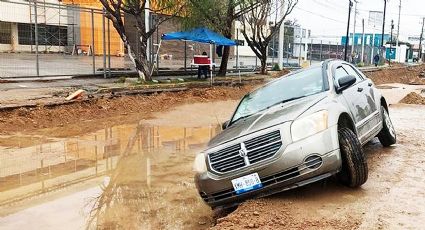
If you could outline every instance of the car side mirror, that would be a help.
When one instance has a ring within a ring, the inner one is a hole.
[[[222,130],[225,130],[227,127],[230,121],[229,120],[225,122],[222,124]]]
[[[356,77],[351,75],[347,75],[339,79],[338,80],[339,87],[337,87],[337,93],[339,93],[343,91],[353,85],[356,81]]]

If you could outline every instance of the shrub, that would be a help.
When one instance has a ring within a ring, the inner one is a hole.
[[[273,65],[272,70],[273,71],[280,71],[281,70],[278,64],[277,63]]]

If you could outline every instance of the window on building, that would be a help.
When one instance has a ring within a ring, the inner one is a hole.
[[[35,42],[33,38],[32,27],[32,25],[28,24],[18,24],[18,43],[21,45],[30,45],[35,44]]]
[[[61,46],[68,46],[67,37],[67,27],[63,26],[47,25],[38,25],[38,45]],[[20,23],[18,26],[18,30],[19,44],[24,45],[35,45],[35,26],[31,24]]]
[[[11,44],[11,23],[5,22],[0,22],[0,44]]]

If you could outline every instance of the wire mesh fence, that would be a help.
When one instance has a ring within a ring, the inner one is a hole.
[[[134,71],[134,67],[118,34],[112,24],[105,16],[99,3],[86,6],[69,4],[61,1],[32,0],[28,1],[8,0],[0,0],[0,12],[2,16],[0,24],[0,78],[12,78],[42,76],[97,75],[107,77],[116,72],[122,73]],[[181,24],[177,18],[160,25],[150,40],[150,58],[156,62],[153,74],[166,70],[179,71],[193,70],[197,67],[192,65],[193,56],[209,50],[209,45],[190,42],[178,41],[161,42],[161,34],[181,30]],[[344,59],[344,45],[332,42],[306,38],[298,38],[293,35],[284,37],[283,52],[283,66],[292,67],[315,63],[330,58]],[[246,42],[240,46],[231,48],[228,67],[234,69],[257,70],[261,62],[255,56]],[[374,53],[378,52],[378,48],[356,46],[353,53],[350,46],[348,50],[348,60],[354,63],[370,64]],[[140,42],[140,35],[134,25],[132,18],[125,16],[126,30],[135,51],[139,52]],[[269,45],[268,58],[267,63],[271,69],[278,61],[279,39],[275,38]],[[220,65],[221,57],[214,52],[212,59],[216,66]],[[158,18],[164,16],[151,15],[152,27]],[[161,50],[157,51],[161,43]]]
[[[110,73],[109,69],[116,68],[124,69],[131,67],[131,63],[124,56],[124,49],[121,41],[110,22],[99,8],[87,8],[58,2],[54,3],[44,1],[30,1],[14,2],[5,0],[0,2],[2,15],[7,8],[7,13],[0,25],[0,77],[4,78],[13,77],[41,76],[76,75],[104,74],[106,76]]]

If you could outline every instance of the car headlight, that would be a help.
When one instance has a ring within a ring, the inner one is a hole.
[[[315,134],[324,130],[328,128],[328,112],[327,110],[323,110],[301,118],[296,120],[292,123],[291,128],[292,141],[295,142]]]
[[[202,153],[196,155],[193,166],[193,171],[197,172],[198,173],[202,173],[207,171],[207,169],[205,155]]]

